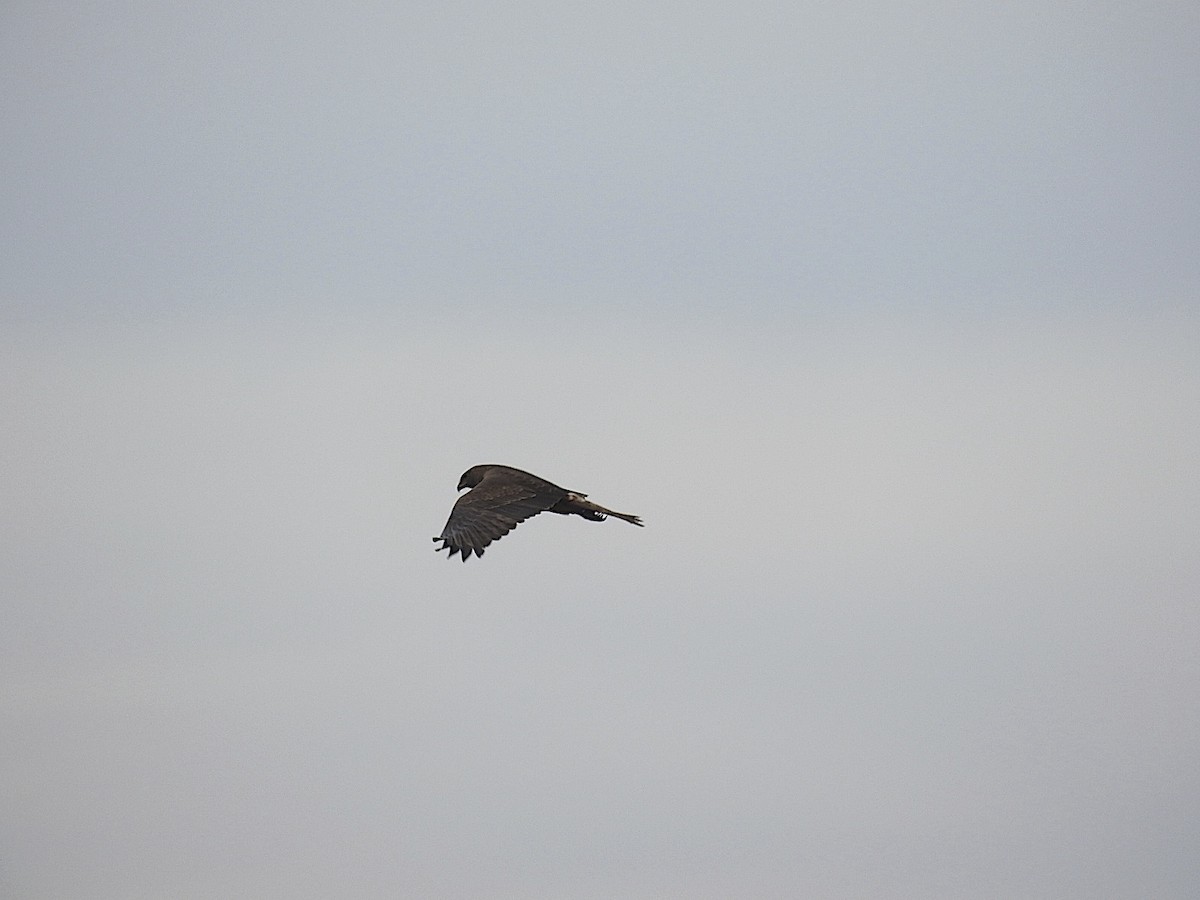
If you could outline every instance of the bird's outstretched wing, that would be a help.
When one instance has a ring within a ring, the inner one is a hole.
[[[464,563],[473,553],[481,557],[486,547],[509,532],[521,522],[548,509],[565,496],[566,491],[533,476],[515,477],[501,467],[495,467],[481,482],[458,499],[440,536],[433,539],[444,544],[437,550],[448,549],[450,557],[459,552]]]

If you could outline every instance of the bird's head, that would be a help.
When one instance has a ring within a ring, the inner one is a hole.
[[[488,466],[482,465],[478,465],[469,469],[463,473],[456,489],[460,491],[466,488],[473,488],[479,484],[483,479]]]

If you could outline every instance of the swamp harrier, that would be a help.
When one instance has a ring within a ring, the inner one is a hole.
[[[457,500],[441,535],[432,539],[443,543],[438,551],[449,548],[449,558],[459,552],[464,563],[473,553],[481,557],[489,544],[505,535],[523,521],[543,511],[567,515],[575,514],[591,521],[602,521],[608,516],[614,516],[635,525],[643,526],[639,517],[606,509],[586,499],[587,495],[567,490],[522,470],[502,465],[477,465],[467,470],[460,478],[457,490],[471,489]]]

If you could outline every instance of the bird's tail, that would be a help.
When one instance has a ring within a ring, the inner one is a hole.
[[[618,512],[605,508],[588,500],[581,498],[578,502],[579,505],[592,512],[597,513],[601,516],[612,516],[643,528],[643,523],[639,517],[634,515]]]

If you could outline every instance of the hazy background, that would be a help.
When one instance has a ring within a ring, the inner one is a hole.
[[[1193,3],[493,4],[4,4],[0,27],[0,893],[16,898],[909,898],[1195,897],[1200,891],[1200,66],[1200,8]],[[539,516],[467,566],[432,553],[461,471],[480,461],[516,464],[645,519],[646,529]]]

